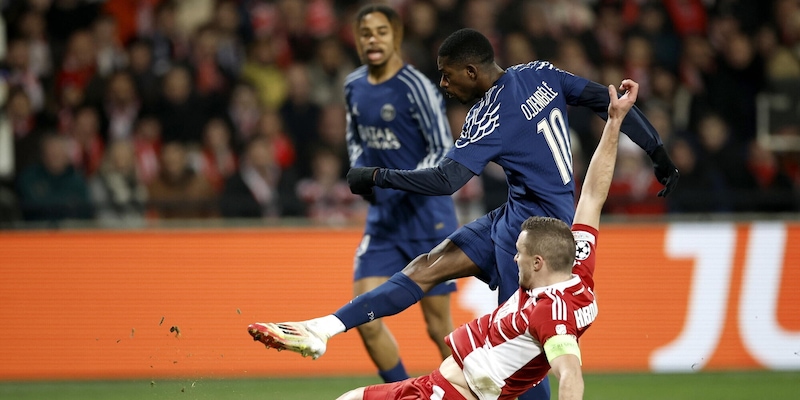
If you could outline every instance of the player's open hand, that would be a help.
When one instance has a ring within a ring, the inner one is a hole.
[[[608,86],[610,102],[609,105],[608,114],[609,118],[622,119],[633,106],[638,96],[639,84],[631,79],[626,79],[621,82],[620,90],[624,90],[623,95],[618,97],[617,91],[613,85]]]

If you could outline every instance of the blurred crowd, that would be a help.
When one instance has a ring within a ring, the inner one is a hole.
[[[342,89],[344,77],[358,65],[351,22],[362,2],[335,0],[5,0],[2,4],[0,55],[0,225],[7,226],[19,221],[94,220],[111,226],[174,218],[305,218],[324,225],[363,221],[367,203],[351,194],[343,178],[348,166],[345,137],[346,119]],[[800,92],[800,0],[396,0],[386,2],[402,13],[405,23],[404,58],[437,83],[436,52],[441,39],[462,26],[479,30],[493,41],[501,67],[545,58],[563,69],[604,84],[617,84],[626,76],[641,82],[639,105],[659,132],[682,176],[677,190],[665,200],[655,197],[660,185],[653,176],[650,161],[636,145],[623,141],[606,212],[620,215],[739,212],[793,212],[799,209],[800,161],[797,149],[775,149],[755,135],[760,128],[779,138],[800,138],[800,112],[791,95]],[[454,195],[465,220],[506,200],[503,172],[493,165]],[[575,176],[578,183],[602,130],[603,121],[580,107],[570,111]],[[760,93],[784,93],[789,117],[765,124],[757,106]],[[454,135],[459,134],[468,106],[448,102],[448,113]]]

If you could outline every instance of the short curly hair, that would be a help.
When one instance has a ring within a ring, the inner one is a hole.
[[[448,36],[439,47],[438,56],[442,58],[448,58],[448,63],[459,64],[476,64],[485,65],[494,62],[494,50],[488,38],[479,32],[473,29],[465,28],[457,31]]]

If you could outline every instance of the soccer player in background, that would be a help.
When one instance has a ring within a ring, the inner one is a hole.
[[[582,399],[584,391],[581,356],[578,340],[597,317],[598,306],[594,294],[594,274],[601,212],[612,181],[622,120],[635,102],[638,92],[638,83],[627,79],[622,81],[620,89],[627,91],[618,99],[613,85],[609,85],[608,92],[611,100],[608,110],[608,118],[599,143],[590,162],[577,206],[571,232],[567,224],[557,218],[534,216],[526,220],[517,239],[514,260],[517,264],[519,289],[503,304],[490,313],[461,326],[447,337],[448,345],[452,347],[453,355],[442,362],[438,369],[427,375],[400,382],[358,388],[341,396],[338,400],[439,399],[510,400],[542,381],[551,368],[559,381],[559,399]]]
[[[347,138],[351,167],[378,166],[408,170],[434,167],[452,146],[453,139],[446,116],[443,97],[434,84],[412,66],[404,63],[399,52],[403,34],[401,18],[393,9],[385,5],[372,4],[362,7],[356,15],[354,28],[358,52],[364,64],[346,78],[344,91],[347,108]],[[354,281],[354,295],[358,296],[375,288],[386,281],[418,255],[426,252],[445,239],[458,225],[453,200],[449,195],[431,196],[389,189],[377,189],[366,197],[370,202],[364,234],[355,256]],[[387,383],[409,378],[399,354],[398,345],[386,325],[379,318],[357,327],[363,342],[382,379]],[[456,290],[454,280],[434,286],[420,301],[428,332],[443,359],[451,353],[444,341],[444,336],[453,329],[450,307],[450,293]]]
[[[316,358],[323,354],[329,338],[375,318],[396,314],[417,302],[433,285],[453,279],[475,276],[487,283],[491,289],[499,289],[498,302],[505,302],[518,288],[518,269],[514,262],[515,244],[522,222],[533,215],[554,217],[571,225],[574,215],[574,186],[567,109],[568,105],[589,107],[606,120],[610,98],[606,87],[557,68],[545,60],[517,65],[504,70],[496,64],[491,44],[485,36],[473,29],[462,29],[450,35],[439,48],[437,63],[442,76],[440,84],[447,94],[465,104],[478,100],[469,111],[459,139],[436,167],[412,171],[371,167],[352,168],[347,175],[351,190],[359,194],[371,193],[374,186],[397,189],[430,195],[452,194],[493,160],[504,169],[509,189],[507,202],[484,216],[461,227],[428,253],[420,255],[381,286],[352,300],[331,315],[302,322],[256,323],[247,327],[252,336],[269,347],[287,349]],[[666,186],[658,195],[665,196],[677,185],[679,173],[670,159],[657,133],[638,108],[634,107],[622,121],[621,130],[650,155],[657,179]],[[549,386],[546,380],[518,398],[525,400],[549,398]]]

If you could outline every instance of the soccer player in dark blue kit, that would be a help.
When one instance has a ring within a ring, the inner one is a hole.
[[[361,8],[355,18],[355,33],[358,51],[364,64],[351,73],[345,81],[344,92],[347,108],[347,140],[351,167],[376,166],[398,169],[411,170],[436,166],[453,145],[453,139],[446,115],[443,96],[432,82],[412,66],[404,63],[399,52],[402,39],[402,22],[398,14],[388,6],[372,4]],[[377,189],[367,196],[371,203],[362,240],[355,257],[353,290],[355,296],[368,292],[386,281],[419,254],[426,252],[448,237],[458,226],[453,200],[449,195],[431,196],[390,189]],[[382,379],[386,382],[405,380],[408,376],[401,360],[397,344],[388,328],[380,318],[357,327],[363,342]],[[434,286],[420,301],[428,332],[443,359],[450,355],[450,350],[443,338],[454,328],[450,311],[450,294],[457,289],[454,280]]]
[[[370,194],[374,186],[397,189],[429,195],[451,194],[480,172],[490,160],[504,168],[509,188],[508,199],[505,204],[459,229],[428,253],[420,255],[381,286],[354,299],[331,315],[301,322],[257,323],[247,327],[252,336],[270,348],[288,349],[316,358],[323,354],[328,338],[376,318],[398,313],[420,300],[425,292],[438,283],[467,276],[477,276],[493,289],[499,289],[498,298],[501,303],[518,289],[518,270],[514,262],[515,242],[522,222],[531,215],[556,217],[571,225],[574,214],[574,186],[567,116],[567,105],[589,107],[606,120],[610,99],[606,86],[563,71],[543,60],[503,69],[495,63],[493,49],[487,38],[475,30],[463,29],[450,35],[439,48],[437,64],[442,75],[440,85],[448,95],[464,103],[476,102],[469,111],[459,139],[437,167],[412,171],[369,167],[352,168],[347,175],[353,193]],[[679,174],[665,150],[657,133],[638,108],[633,107],[624,119],[621,130],[647,152],[653,162],[656,176],[665,187],[658,195],[665,196],[677,185]],[[549,384],[544,381],[519,399],[549,399]]]

